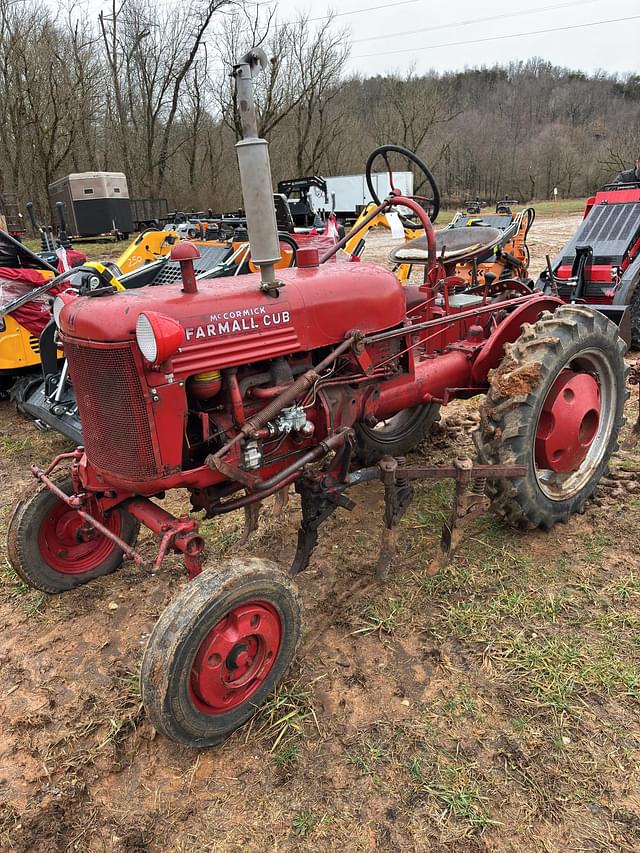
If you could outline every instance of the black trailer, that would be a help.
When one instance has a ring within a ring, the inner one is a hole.
[[[131,198],[130,203],[131,217],[133,225],[133,230],[140,231],[150,227],[157,227],[166,224],[169,220],[169,207],[167,198]]]
[[[71,236],[92,237],[107,233],[127,237],[133,230],[127,181],[125,175],[119,172],[86,172],[70,174],[50,184],[48,189],[51,207],[54,211],[58,202],[62,203]]]

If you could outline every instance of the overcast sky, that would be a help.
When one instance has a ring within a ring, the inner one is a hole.
[[[421,0],[347,0],[326,4],[304,0],[277,0],[278,14],[281,20],[294,19],[299,12],[307,12],[312,19],[320,18],[332,10],[337,14],[336,23],[351,30],[352,52],[348,70],[368,74],[407,70],[413,66],[419,72],[435,69],[441,71],[506,62],[538,56],[559,65],[591,72],[602,69],[608,72],[640,72],[640,0],[492,0],[488,4],[474,0],[457,0],[453,2]],[[89,9],[96,14],[103,4],[106,10],[112,4],[89,0]],[[623,18],[636,18],[591,26],[577,26]],[[169,7],[180,0],[158,0]],[[273,0],[265,0],[268,6],[274,5]]]

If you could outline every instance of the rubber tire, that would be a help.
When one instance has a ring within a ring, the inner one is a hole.
[[[9,397],[11,401],[15,403],[17,411],[23,413],[21,404],[27,401],[31,395],[43,382],[42,373],[34,375],[32,374],[21,377],[15,381],[9,392]]]
[[[43,518],[60,500],[43,485],[33,491],[24,495],[17,505],[9,522],[7,542],[7,551],[10,562],[16,573],[30,586],[50,594],[56,594],[68,591],[103,576],[110,574],[120,567],[124,559],[122,550],[115,546],[110,555],[95,569],[77,574],[66,574],[53,568],[44,560],[38,544],[39,532]],[[131,546],[135,543],[139,529],[139,523],[124,509],[116,508],[112,512],[120,512],[123,516],[120,536]],[[68,495],[74,494],[70,478],[66,477],[56,481],[56,485]]]
[[[218,745],[252,717],[258,707],[286,674],[294,658],[301,635],[301,607],[293,582],[281,572],[275,563],[257,558],[235,559],[224,560],[219,570],[207,569],[186,585],[161,614],[150,636],[144,653],[141,670],[141,687],[143,703],[149,718],[156,730],[175,742],[196,748]],[[227,713],[209,715],[197,709],[191,699],[188,684],[194,657],[207,634],[230,609],[252,599],[266,601],[275,607],[281,616],[284,633],[278,657],[262,685],[246,702]]]
[[[640,280],[636,286],[629,304],[629,308],[631,327],[631,348],[635,350],[640,350]]]
[[[517,464],[527,466],[527,476],[520,478],[495,480],[487,482],[487,494],[494,499],[493,508],[512,525],[520,529],[550,529],[558,522],[565,523],[573,514],[583,511],[585,503],[595,490],[600,479],[606,471],[609,459],[618,446],[617,441],[619,431],[624,422],[624,403],[628,396],[626,385],[625,344],[619,336],[617,327],[602,314],[580,305],[563,305],[554,313],[544,312],[535,325],[523,324],[521,335],[515,343],[507,345],[505,358],[491,376],[491,385],[481,409],[480,427],[475,437],[482,461],[494,464]],[[573,358],[589,348],[604,352],[613,369],[617,388],[613,427],[604,453],[588,481],[573,495],[563,500],[553,500],[544,494],[537,484],[532,451],[539,415],[545,399],[560,370]],[[500,389],[500,380],[505,374],[528,365],[539,367],[539,382],[527,392],[517,396],[506,396]]]
[[[355,425],[357,444],[356,456],[361,463],[365,465],[376,464],[384,455],[402,456],[416,447],[419,443],[430,431],[434,423],[438,420],[440,407],[438,404],[430,404],[419,407],[420,411],[415,420],[407,427],[389,435],[383,439],[375,437],[375,431],[359,423]]]

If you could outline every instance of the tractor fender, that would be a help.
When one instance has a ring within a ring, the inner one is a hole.
[[[613,298],[613,305],[629,305],[637,287],[640,282],[640,254],[627,268],[624,272]]]
[[[471,378],[474,386],[487,384],[489,371],[496,368],[503,358],[505,344],[513,342],[519,337],[523,323],[535,323],[544,311],[555,311],[563,302],[560,298],[546,295],[539,295],[518,307],[501,322],[485,342],[472,367]]]

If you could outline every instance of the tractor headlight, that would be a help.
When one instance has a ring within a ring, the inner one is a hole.
[[[52,313],[55,325],[58,329],[60,326],[59,319],[63,308],[78,295],[74,290],[66,290],[57,295],[56,296],[53,301],[52,308]]]
[[[158,349],[154,331],[148,316],[144,314],[140,314],[136,323],[136,340],[139,348],[145,360],[150,363],[154,363],[158,353]]]
[[[150,311],[139,314],[136,323],[136,341],[142,355],[149,364],[156,366],[163,363],[179,349],[185,339],[184,331],[181,325],[176,321],[159,313]]]

